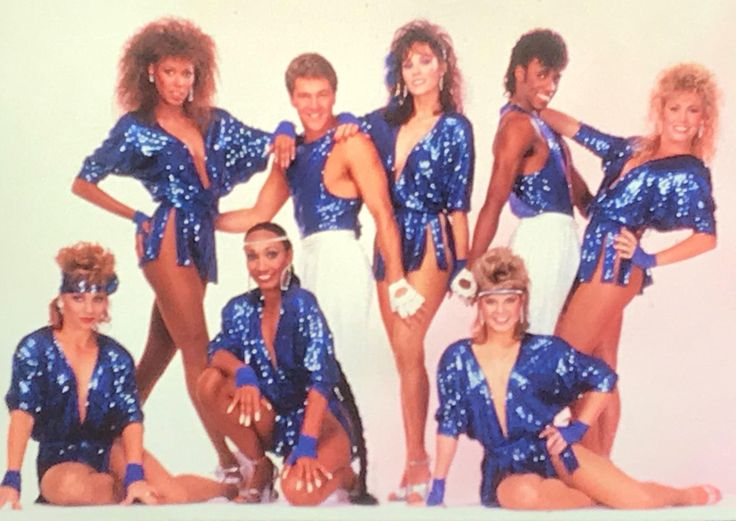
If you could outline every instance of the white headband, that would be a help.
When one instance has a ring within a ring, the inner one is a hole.
[[[280,242],[288,240],[288,237],[285,235],[278,236],[264,239],[253,240],[245,239],[243,245],[245,246],[257,244],[263,244],[275,242]]]
[[[511,294],[522,295],[525,291],[521,289],[511,288],[493,288],[486,290],[480,291],[477,295],[478,298],[490,295],[500,295]]]

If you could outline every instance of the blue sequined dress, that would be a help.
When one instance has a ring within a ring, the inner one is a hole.
[[[50,327],[44,327],[24,337],[19,344],[13,357],[12,381],[5,398],[9,411],[22,410],[33,416],[34,422],[31,437],[39,443],[37,470],[39,482],[46,471],[54,465],[65,462],[78,462],[87,464],[99,472],[108,472],[110,449],[113,441],[129,423],[142,422],[143,414],[139,405],[133,360],[128,352],[112,338],[101,334],[97,334],[98,358],[88,385],[87,407],[84,422],[80,423],[77,382],[74,374]]]
[[[271,402],[276,415],[273,433],[274,446],[270,448],[275,454],[287,456],[298,440],[304,416],[307,394],[310,389],[316,390],[327,399],[329,409],[352,438],[355,431],[344,408],[334,390],[340,378],[340,372],[334,353],[331,333],[315,298],[310,292],[293,284],[290,288],[282,293],[281,310],[274,341],[276,360],[272,360],[262,335],[262,317],[264,302],[261,292],[257,289],[231,299],[222,311],[222,329],[208,346],[210,359],[219,350],[225,350],[252,368],[258,377],[260,393]]]
[[[417,143],[408,156],[402,171],[397,176],[395,172],[395,155],[396,141],[400,126],[387,123],[382,109],[364,116],[360,128],[370,136],[379,152],[388,179],[392,204],[401,239],[403,267],[405,272],[418,270],[424,258],[426,245],[426,230],[429,226],[436,255],[437,267],[442,270],[448,270],[448,254],[443,242],[443,232],[440,216],[456,211],[469,212],[474,170],[474,146],[472,126],[463,115],[453,112],[443,113],[432,129]],[[377,250],[374,261],[374,271],[377,279],[382,280],[384,276],[384,262]],[[453,234],[447,233],[450,255],[455,256]]]
[[[232,190],[235,185],[246,181],[255,173],[264,169],[267,164],[266,152],[271,140],[270,134],[248,127],[222,109],[212,109],[211,121],[204,137],[206,173],[211,186],[204,188],[189,150],[184,143],[154,122],[147,122],[138,113],[129,113],[121,117],[101,146],[85,160],[78,177],[92,183],[97,183],[109,174],[128,175],[140,181],[159,205],[152,217],[151,232],[145,237],[142,263],[158,258],[165,229],[171,210],[175,208],[176,252],[178,265],[187,266],[193,263],[203,279],[216,282],[217,272],[214,236],[214,220],[218,212],[218,199]]]
[[[439,406],[435,416],[438,423],[438,434],[454,437],[464,434],[479,441],[485,450],[481,466],[482,478],[480,493],[482,504],[489,506],[496,503],[496,488],[504,477],[511,474],[534,473],[544,477],[556,477],[544,439],[538,438],[539,434],[561,410],[587,391],[611,392],[618,377],[606,364],[597,358],[580,353],[558,337],[526,334],[522,341],[518,356],[509,376],[506,397],[506,437],[504,435],[495,410],[488,382],[472,350],[471,339],[464,339],[456,342],[447,348],[439,362],[437,379]],[[574,471],[579,464],[569,446],[560,456],[568,471]]]
[[[696,232],[716,234],[715,205],[712,195],[710,172],[701,160],[691,155],[679,155],[650,160],[629,170],[624,176],[620,176],[623,168],[636,150],[637,139],[616,137],[601,132],[583,123],[573,139],[602,158],[604,177],[600,187],[589,209],[590,220],[584,235],[578,281],[591,281],[602,254],[603,260],[601,281],[606,282],[615,282],[620,285],[628,285],[632,267],[630,259],[622,260],[617,274],[615,269],[616,253],[613,241],[622,228],[626,227],[638,236],[647,228],[664,231],[686,228]],[[642,288],[651,283],[651,275],[647,269]]]

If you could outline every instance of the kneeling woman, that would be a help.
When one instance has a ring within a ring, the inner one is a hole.
[[[609,460],[581,446],[578,442],[606,404],[617,380],[616,374],[602,361],[579,352],[557,337],[525,334],[527,301],[529,281],[522,260],[504,248],[495,248],[486,253],[472,268],[478,287],[478,316],[473,338],[457,341],[442,355],[437,376],[440,404],[437,414],[438,428],[435,477],[427,504],[437,505],[443,502],[445,480],[457,443],[457,436],[464,433],[481,442],[485,450],[482,466],[481,500],[484,505],[499,504],[503,507],[525,509],[558,509],[591,506],[598,503],[615,508],[647,508],[711,503],[720,499],[720,492],[710,485],[679,489],[657,484],[639,482],[626,475]],[[579,397],[581,401],[578,417],[565,426],[552,424],[558,413]]]
[[[336,360],[330,331],[314,296],[299,286],[298,280],[292,273],[292,247],[282,228],[272,223],[259,223],[247,232],[244,245],[249,273],[259,287],[232,299],[222,311],[222,330],[210,344],[210,365],[199,380],[198,393],[211,420],[254,464],[253,474],[241,489],[241,498],[247,502],[266,502],[276,498],[273,489],[275,466],[264,452],[271,451],[286,458],[281,485],[287,500],[294,505],[317,505],[338,488],[356,492],[353,502],[371,502],[365,491],[365,450],[359,418],[352,395]],[[361,479],[357,481],[350,465],[354,446],[362,459]],[[345,400],[339,400],[335,388]]]
[[[63,273],[60,293],[50,304],[50,326],[41,328],[22,339],[14,355],[11,386],[5,398],[11,415],[8,436],[8,469],[0,487],[0,507],[7,504],[19,509],[21,484],[20,471],[29,436],[39,442],[37,465],[41,501],[61,505],[89,505],[125,502],[162,503],[200,501],[228,494],[229,488],[213,481],[193,476],[172,477],[152,456],[143,450],[143,418],[137,394],[133,361],[129,353],[113,339],[97,332],[97,325],[108,320],[108,296],[117,289],[113,255],[96,244],[78,243],[60,250],[56,259]]]

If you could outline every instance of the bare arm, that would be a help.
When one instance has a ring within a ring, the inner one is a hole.
[[[562,149],[568,163],[572,194],[572,203],[584,217],[588,217],[588,208],[593,196],[589,190],[587,185],[580,175],[574,164],[567,144],[561,140]]]
[[[115,214],[130,220],[134,217],[135,210],[114,198],[94,184],[77,177],[73,182],[72,189],[73,193],[89,202]]]
[[[224,374],[229,377],[234,377],[237,369],[243,366],[243,363],[231,353],[223,349],[219,349],[214,354],[209,365],[214,368],[219,369]]]
[[[392,208],[386,176],[384,170],[374,146],[367,137],[362,134],[358,134],[342,144],[345,148],[345,157],[349,167],[351,177],[357,185],[360,194],[375,222],[378,247],[382,254],[385,261],[386,271],[386,280],[390,283],[398,280],[404,276],[401,256],[399,235]]]
[[[268,177],[259,194],[254,207],[221,213],[216,220],[216,229],[220,231],[239,233],[245,232],[257,223],[271,220],[286,202],[289,196],[289,190],[284,171],[274,160]]]
[[[455,455],[458,443],[457,439],[453,437],[441,434],[436,435],[436,459],[433,477],[435,479],[444,479],[446,478]]]
[[[717,244],[717,239],[716,235],[702,232],[693,232],[691,235],[670,247],[655,254],[656,266],[670,264],[691,258],[706,252],[715,248]],[[635,251],[639,244],[638,239],[630,230],[623,228],[615,240],[614,247],[622,258],[629,259],[633,257]]]
[[[143,425],[139,422],[134,422],[127,425],[122,432],[122,440],[127,464],[128,463],[133,463],[142,464],[143,458]]]
[[[467,259],[469,248],[469,228],[467,214],[462,211],[455,211],[450,213],[449,217],[455,246],[456,255],[458,259]]]
[[[558,133],[566,137],[571,138],[577,133],[581,126],[581,122],[564,113],[548,108],[547,108],[539,112],[540,117]]]
[[[7,470],[21,471],[22,465],[27,443],[32,431],[34,423],[34,417],[27,412],[20,410],[14,410],[10,412],[10,422],[8,427],[7,448]],[[0,490],[0,509],[7,503],[14,509],[20,508],[20,494],[13,488],[1,485]]]
[[[502,122],[494,141],[493,148],[494,160],[486,198],[477,218],[472,244],[468,258],[469,266],[487,250],[497,232],[499,217],[504,205],[507,200],[512,188],[514,180],[522,165],[524,155],[531,146],[536,134],[527,116],[513,114],[509,114]]]

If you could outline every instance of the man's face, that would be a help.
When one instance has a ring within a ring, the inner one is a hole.
[[[296,109],[306,134],[319,136],[328,130],[333,123],[333,108],[335,101],[335,92],[327,79],[320,77],[299,77],[295,81],[291,97],[292,106]]]
[[[544,65],[538,58],[533,58],[525,67],[520,65],[516,67],[515,71],[516,85],[516,91],[513,97],[524,109],[538,111],[546,108],[556,92],[561,76],[562,69],[554,69]]]

